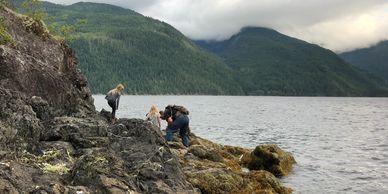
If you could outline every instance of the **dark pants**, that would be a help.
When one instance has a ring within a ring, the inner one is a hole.
[[[168,141],[172,141],[174,133],[175,133],[179,131],[180,137],[181,135],[183,145],[187,147],[189,146],[188,130],[189,128],[189,119],[187,115],[182,115],[175,119],[175,121],[167,128],[166,133],[166,140]]]
[[[112,108],[112,114],[113,118],[115,118],[116,108],[116,103],[113,99],[112,101],[108,101],[108,105]]]

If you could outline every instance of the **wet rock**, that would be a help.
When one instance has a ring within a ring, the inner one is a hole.
[[[291,154],[284,151],[280,149],[277,145],[272,144],[270,145],[260,145],[255,148],[254,151],[249,154],[245,154],[242,158],[241,163],[246,166],[251,170],[266,170],[270,172],[279,177],[287,175],[292,169],[292,167],[296,162],[294,158]]]

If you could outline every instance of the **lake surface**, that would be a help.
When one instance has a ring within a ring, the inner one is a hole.
[[[190,125],[193,132],[198,135],[218,143],[253,148],[258,144],[275,143],[285,150],[292,153],[298,163],[291,174],[281,180],[286,185],[295,189],[295,193],[388,193],[388,98],[345,98],[323,97],[249,97],[221,96],[122,96],[117,116],[129,118],[143,118],[153,104],[162,109],[169,104],[185,105],[190,111]],[[111,110],[105,101],[104,96],[96,95],[95,100],[96,110],[102,109]]]

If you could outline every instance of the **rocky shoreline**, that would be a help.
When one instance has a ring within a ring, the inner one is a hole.
[[[180,143],[180,139],[176,138],[173,144],[169,144],[171,150],[177,156],[188,181],[195,187],[200,189],[201,193],[291,193],[292,189],[282,186],[275,176],[281,177],[286,175],[290,172],[295,161],[291,154],[285,152],[275,145],[262,145],[258,146],[253,150],[237,147],[217,144],[210,141],[191,134],[190,137],[192,144],[188,149],[184,149],[184,146]]]
[[[15,13],[7,8],[0,8],[0,16],[6,19],[8,32],[14,41],[0,45],[0,193],[291,193],[292,189],[282,186],[276,177],[287,175],[291,170],[295,161],[291,154],[284,152],[275,145],[261,145],[252,150],[236,147],[220,145],[194,135],[190,136],[192,144],[189,148],[184,148],[179,138],[168,144],[164,139],[162,132],[140,119],[120,119],[113,125],[109,124],[106,112],[96,112],[91,93],[86,80],[78,68],[74,53],[64,42],[51,37],[43,23]]]

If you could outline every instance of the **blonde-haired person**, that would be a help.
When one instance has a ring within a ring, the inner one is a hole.
[[[108,92],[105,98],[107,100],[108,104],[112,109],[112,114],[113,120],[112,119],[113,123],[116,119],[115,115],[117,108],[118,110],[120,97],[123,93],[124,87],[122,84],[118,84],[116,87]]]
[[[154,125],[160,129],[161,129],[161,123],[160,114],[156,106],[154,105],[152,106],[151,106],[150,110],[146,115],[146,120],[150,122]]]

